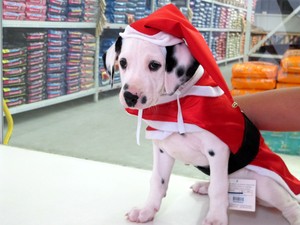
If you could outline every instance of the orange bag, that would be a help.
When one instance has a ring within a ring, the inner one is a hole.
[[[278,73],[278,79],[277,77],[278,82],[287,83],[295,83],[300,84],[300,74],[296,73],[290,73],[284,72],[281,68]]]
[[[284,58],[281,60],[281,65],[282,69],[284,72],[293,73],[300,73],[300,56],[290,56],[286,57],[282,57]]]
[[[235,89],[260,89],[264,90],[273,89],[276,87],[276,80],[272,79],[263,79],[255,78],[251,79],[239,78],[233,78],[231,79],[232,87]]]
[[[300,84],[294,83],[282,83],[278,82],[276,87],[277,89],[284,88],[296,87],[300,87]]]
[[[277,74],[278,70],[278,66],[272,63],[256,61],[252,61],[250,62],[238,63],[233,65],[232,70],[232,77],[235,78],[261,78],[276,79]]]
[[[232,96],[238,96],[242,95],[251,94],[259,92],[263,91],[262,90],[250,89],[235,89],[231,90],[231,92]]]

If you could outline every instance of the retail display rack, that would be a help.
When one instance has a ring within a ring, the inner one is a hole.
[[[282,59],[284,52],[290,48],[300,48],[300,33],[298,27],[299,22],[300,24],[299,12],[300,14],[300,6],[298,3],[296,8],[295,6],[292,11],[287,14],[274,13],[262,12],[255,14],[255,20],[254,27],[250,30],[251,34],[251,38],[249,42],[249,48],[246,49],[245,56],[245,61],[252,60],[258,60],[269,61],[277,63]]]
[[[100,11],[96,20],[83,22],[65,22],[43,21],[15,20],[11,20],[1,19],[1,38],[7,34],[4,30],[18,29],[27,30],[42,30],[46,31],[50,29],[67,30],[78,30],[90,32],[95,36],[95,44],[96,48],[94,53],[93,72],[94,85],[90,88],[85,90],[81,90],[49,99],[44,98],[39,101],[17,105],[10,108],[11,113],[14,114],[23,112],[87,96],[92,96],[96,102],[100,92],[111,90],[111,87],[107,81],[102,82],[102,63],[101,56],[108,46],[108,43],[117,37],[109,36],[111,32],[115,34],[124,29],[132,18],[128,18],[128,14],[132,14],[135,19],[142,18],[163,5],[172,2],[171,1],[127,1],[127,5],[123,3],[119,5],[117,9],[113,7],[109,13],[110,1],[106,1],[98,0]],[[245,44],[250,37],[249,26],[246,20],[251,20],[253,16],[252,6],[254,0],[224,0],[180,1],[172,1],[183,13],[190,18],[193,24],[203,35],[210,47],[218,63],[220,64],[243,59],[244,52],[247,47]],[[2,80],[3,68],[2,63],[0,67],[1,78]],[[116,83],[113,88],[120,88],[120,84]],[[3,53],[0,58],[2,62]],[[0,7],[2,13],[2,4]],[[84,2],[84,0],[78,2]],[[111,13],[115,15],[109,15]]]

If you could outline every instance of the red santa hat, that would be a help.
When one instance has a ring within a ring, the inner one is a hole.
[[[119,35],[124,38],[138,38],[149,41],[160,46],[169,46],[177,44],[181,42],[185,42],[194,58],[201,64],[204,69],[213,79],[233,102],[231,95],[226,83],[210,50],[205,40],[198,30],[194,27],[175,5],[169,4],[159,9],[147,17],[137,21],[126,27],[125,31]]]

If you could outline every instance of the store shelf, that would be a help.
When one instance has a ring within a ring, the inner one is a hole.
[[[222,60],[218,60],[217,63],[218,64],[226,63],[234,61],[242,60],[244,56],[242,55],[235,57]]]
[[[106,23],[104,27],[104,29],[125,29],[128,24],[122,24],[110,23]]]
[[[267,54],[261,54],[257,53],[255,54],[250,54],[249,57],[262,58],[279,59],[282,59],[282,55]]]
[[[98,89],[98,92],[104,92],[113,90],[118,89],[122,87],[121,83],[115,83],[112,88],[111,85],[100,86]]]
[[[198,27],[200,28],[196,28],[201,32],[201,31],[206,32],[242,32],[242,29],[238,29],[226,28],[204,28]]]
[[[82,91],[75,93],[62,96],[50,99],[43,100],[35,103],[25,104],[18,106],[9,108],[11,114],[15,114],[27,111],[36,109],[41,108],[52,105],[76,99],[91,95],[94,95],[96,91],[95,88],[93,88],[88,90]]]
[[[86,29],[88,28],[95,29],[96,25],[96,23],[78,22],[61,22],[41,21],[29,21],[7,20],[3,20],[3,27],[6,28],[52,28],[78,28],[76,29],[82,28]]]

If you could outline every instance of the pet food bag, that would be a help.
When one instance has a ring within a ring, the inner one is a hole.
[[[251,62],[247,62],[234,64],[232,68],[232,78],[253,78],[272,79],[276,79],[277,74],[278,70],[278,66],[274,64],[266,62],[262,62],[255,61]]]
[[[276,81],[278,70],[278,66],[272,63],[264,62],[252,61],[254,62],[247,62],[234,64],[232,68],[232,76],[231,81],[233,89],[233,95],[238,95],[252,93],[260,91],[272,89],[276,88]],[[251,92],[248,90],[252,90]]]

